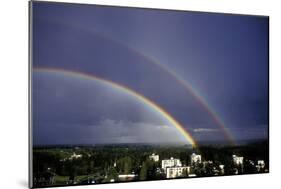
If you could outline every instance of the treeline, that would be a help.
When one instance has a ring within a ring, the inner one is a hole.
[[[218,167],[221,163],[225,165],[226,174],[234,174],[227,171],[233,169],[232,154],[243,156],[247,160],[256,160],[261,159],[265,160],[268,166],[268,143],[254,144],[236,147],[223,147],[205,146],[195,149],[193,149],[188,146],[160,146],[138,145],[125,145],[99,146],[89,147],[85,146],[77,147],[36,147],[33,151],[33,164],[34,186],[72,184],[79,179],[79,183],[89,183],[89,179],[93,180],[95,183],[110,182],[111,180],[118,181],[118,175],[123,174],[134,174],[139,176],[134,179],[143,180],[149,180],[164,179],[165,175],[159,171],[162,159],[169,159],[172,157],[180,159],[183,165],[190,165],[190,154],[195,153],[202,154],[202,161],[206,160],[210,160],[214,162],[214,166]],[[205,176],[212,175],[212,167],[204,167],[204,175],[200,165],[193,170],[198,176]],[[160,155],[160,162],[154,162],[148,158],[153,153]],[[254,168],[245,162],[245,173],[254,173]],[[76,157],[72,157],[74,154],[82,156]]]

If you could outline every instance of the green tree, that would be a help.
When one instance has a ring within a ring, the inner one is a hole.
[[[118,178],[118,173],[114,167],[112,167],[108,170],[107,177],[105,180],[105,182],[110,182],[111,179],[114,179],[116,181]]]
[[[142,164],[141,170],[140,171],[140,175],[139,179],[142,180],[146,180],[147,178],[147,164],[145,160]]]
[[[131,158],[127,156],[126,158],[125,156],[124,170],[124,174],[130,174],[132,169],[132,159]]]

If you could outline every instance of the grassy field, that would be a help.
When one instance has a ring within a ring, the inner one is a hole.
[[[65,183],[69,180],[69,176],[62,176],[56,175],[55,178],[55,184],[67,184]]]
[[[58,185],[62,184],[66,184],[69,180],[69,176],[64,176],[56,175],[55,178],[55,184],[59,184]],[[76,176],[75,179],[76,182],[80,182],[87,179],[89,176],[89,178],[93,178],[93,175],[88,175],[90,176],[86,175],[79,175],[81,176]]]

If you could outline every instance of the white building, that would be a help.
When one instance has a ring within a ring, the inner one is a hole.
[[[169,159],[162,160],[162,166],[161,166],[164,171],[166,172],[166,168],[169,167],[181,167],[182,165],[181,161],[179,160],[181,159],[175,159],[172,157]]]
[[[191,155],[191,164],[196,163],[201,163],[201,155],[198,155],[194,153]]]
[[[186,166],[182,167],[167,167],[166,172],[166,178],[174,178],[179,177],[183,175],[184,175],[184,171],[187,175],[186,176],[190,173],[190,168],[189,166]]]
[[[224,167],[225,167],[222,163],[220,166],[219,164],[220,173],[223,174],[224,174],[225,170],[224,172]]]
[[[69,160],[77,159],[82,158],[82,154],[77,154],[74,152],[69,158]]]
[[[264,168],[265,167],[265,163],[264,160],[258,160],[257,163],[260,168]]]
[[[235,155],[231,156],[233,157],[233,160],[234,164],[239,165],[243,165],[243,157],[242,156],[240,157]]]
[[[256,167],[258,172],[259,172],[265,168],[265,164],[264,160],[258,160],[257,163]]]
[[[129,181],[134,180],[134,178],[138,175],[132,174],[120,174],[122,175],[118,175],[118,179],[121,181]]]
[[[194,174],[189,174],[188,177],[196,177],[198,175]]]
[[[153,162],[158,162],[159,160],[159,155],[157,155],[153,153],[153,154],[149,156],[149,159],[155,161]]]

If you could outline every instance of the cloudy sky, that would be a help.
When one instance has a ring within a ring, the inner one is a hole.
[[[155,10],[145,9],[135,9],[99,6],[33,2],[33,68],[49,68],[82,73],[97,76],[129,88],[149,99],[164,109],[190,133],[196,141],[228,141],[227,135],[199,101],[177,78],[181,78],[186,83],[208,104],[208,108],[214,111],[235,140],[267,138],[268,120],[268,19],[263,17]],[[144,142],[153,143],[186,142],[180,132],[171,125],[163,116],[156,112],[152,108],[125,92],[93,80],[88,80],[58,72],[39,71],[33,70],[33,130],[34,144],[38,145],[47,144],[84,144],[107,143],[135,143]]]

